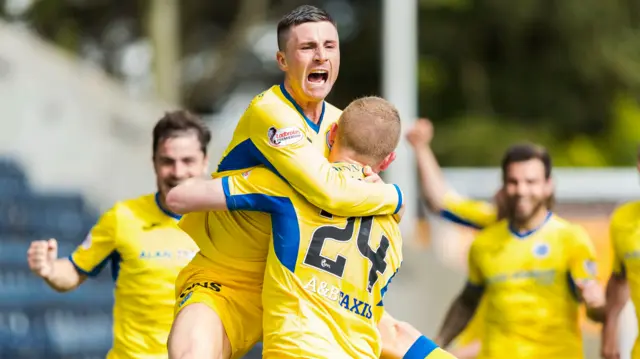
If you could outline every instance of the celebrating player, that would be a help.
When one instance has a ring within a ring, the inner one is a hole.
[[[231,176],[242,173],[260,164],[275,172],[312,204],[337,216],[387,215],[397,213],[401,208],[402,194],[396,185],[366,183],[351,178],[341,171],[336,171],[323,155],[328,155],[329,147],[328,136],[331,125],[337,121],[341,111],[324,101],[338,76],[340,62],[339,41],[336,26],[326,11],[310,6],[301,6],[282,18],[278,25],[278,42],[277,63],[285,75],[283,84],[275,86],[257,96],[251,103],[241,119],[213,177]],[[176,285],[177,294],[185,294],[176,307],[176,316],[169,339],[170,358],[239,358],[262,337],[262,311],[261,292],[269,241],[265,240],[272,229],[272,223],[265,213],[236,211],[191,213],[183,218],[180,225],[197,243],[200,251],[179,276]]]
[[[619,317],[629,298],[629,291],[636,312],[636,316],[640,324],[640,271],[638,265],[640,257],[640,242],[638,238],[640,227],[638,220],[640,213],[640,201],[634,201],[622,205],[614,211],[611,218],[610,227],[610,236],[614,256],[612,273],[608,281],[606,293],[607,300],[605,321],[602,334],[602,357],[606,359],[620,359],[618,336]],[[640,359],[640,337],[634,344],[631,355],[632,359]],[[638,154],[638,169],[640,172],[640,148]]]
[[[207,160],[206,149],[211,137],[208,128],[196,117],[184,111],[179,111],[166,114],[156,125],[153,131],[153,160],[156,177],[158,192],[117,203],[101,217],[84,242],[67,258],[58,259],[56,239],[31,243],[27,256],[30,269],[56,291],[63,292],[73,290],[83,283],[87,277],[94,277],[110,262],[115,283],[114,324],[114,342],[107,358],[167,358],[166,342],[173,318],[174,296],[174,283],[179,272],[195,254],[197,246],[176,224],[180,216],[169,211],[165,205],[165,197],[168,191],[188,178],[201,176],[205,173]]]
[[[271,215],[272,239],[269,250],[262,298],[264,307],[264,358],[378,358],[381,353],[381,341],[377,326],[384,312],[382,298],[391,279],[398,269],[402,260],[401,246],[402,241],[396,219],[392,216],[343,217],[335,216],[311,204],[277,175],[265,168],[257,168],[241,174],[226,176],[213,180],[191,180],[172,190],[169,196],[169,205],[179,211],[200,210],[243,210],[267,212]],[[395,108],[385,100],[375,97],[367,97],[352,102],[344,111],[338,123],[331,126],[328,139],[332,146],[329,158],[334,164],[334,169],[356,178],[363,178],[363,166],[369,166],[376,172],[386,167],[399,140],[400,130],[400,118]],[[454,358],[436,347],[434,343],[423,337],[414,350],[421,353],[420,358]],[[183,304],[195,294],[191,288],[181,294]]]
[[[507,150],[502,162],[503,186],[507,207],[507,218],[484,229],[473,242],[469,255],[469,282],[448,312],[437,341],[445,347],[463,330],[473,315],[483,295],[487,297],[487,311],[484,317],[484,328],[480,358],[583,358],[581,335],[578,324],[579,301],[584,299],[590,319],[602,321],[604,312],[604,294],[595,279],[596,274],[594,249],[584,229],[560,218],[550,212],[553,187],[551,176],[551,159],[544,149],[531,145],[516,145]]]

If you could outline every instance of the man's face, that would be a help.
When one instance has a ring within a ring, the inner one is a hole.
[[[304,102],[318,102],[324,100],[328,95],[337,79],[340,63],[339,39],[336,27],[330,22],[325,21],[321,22],[309,22],[290,28],[285,50],[278,53],[278,62],[292,88],[293,92]]]
[[[159,143],[154,158],[154,167],[158,189],[163,197],[167,194],[169,190],[186,180],[193,177],[202,176],[207,168],[207,158],[201,150],[201,145],[196,135],[190,133],[187,133],[176,136],[167,138]]]
[[[537,159],[534,159],[526,161],[511,163],[506,170],[504,182],[504,194],[506,198],[507,211],[510,218],[519,222],[525,222],[531,218],[542,209],[547,209],[546,204],[551,195],[552,189],[551,181],[545,178],[545,168],[543,162]]]

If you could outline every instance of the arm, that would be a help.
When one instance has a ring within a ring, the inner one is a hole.
[[[257,107],[252,110],[251,119],[250,139],[254,149],[252,154],[258,161],[278,174],[311,203],[318,207],[336,215],[345,216],[360,216],[394,214],[398,212],[402,205],[402,193],[396,185],[378,183],[378,184],[367,183],[349,178],[342,173],[334,170],[329,162],[310,142],[306,140],[304,134],[298,127],[298,121],[293,122],[270,116],[262,109]],[[277,129],[278,133],[287,133],[289,140],[283,144],[275,145],[267,136],[271,127]]]
[[[619,229],[616,223],[617,216],[614,214],[611,221],[610,228],[610,237],[612,245],[613,259],[613,264],[612,273],[608,281],[606,289],[605,319],[602,330],[601,356],[606,359],[619,359],[618,331],[620,314],[628,301],[629,295],[629,291],[626,274],[626,270],[619,250],[619,242],[628,237],[627,231]]]
[[[192,178],[171,189],[168,193],[166,199],[166,203],[170,210],[179,214],[186,214],[192,212],[204,211],[227,210],[226,198],[223,189],[221,178],[214,179]]]
[[[462,292],[452,304],[447,313],[443,324],[436,340],[437,344],[445,348],[462,332],[474,315],[482,297],[483,289],[472,284],[467,284]]]
[[[27,253],[28,261],[29,266],[33,273],[41,278],[53,289],[58,292],[65,292],[73,290],[83,283],[86,277],[78,272],[68,258],[58,259],[58,245],[56,239],[51,239],[47,241],[36,241],[32,242]]]
[[[607,285],[606,292],[605,318],[602,330],[602,344],[601,353],[603,358],[608,359],[619,359],[619,352],[618,337],[617,333],[619,325],[619,317],[629,297],[629,292],[626,277],[622,274],[613,273],[610,278]]]

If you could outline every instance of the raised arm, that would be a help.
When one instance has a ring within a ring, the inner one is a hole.
[[[378,183],[367,183],[353,179],[333,169],[328,161],[307,139],[297,124],[269,116],[263,109],[256,108],[251,118],[250,140],[252,145],[250,146],[253,156],[268,168],[270,168],[284,179],[310,202],[318,207],[336,215],[345,216],[359,216],[393,214],[397,213],[401,209],[403,198],[398,185]],[[273,141],[273,135],[277,140]]]
[[[433,135],[433,127],[430,121],[426,119],[419,119],[414,126],[407,132],[407,138],[415,152],[420,181],[421,192],[429,209],[444,218],[455,223],[478,229],[484,228],[498,220],[497,208],[494,204],[482,201],[475,201],[460,195],[453,189],[448,187],[441,168],[430,146]]]

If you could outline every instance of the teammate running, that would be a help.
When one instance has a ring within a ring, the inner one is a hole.
[[[341,111],[324,101],[338,76],[340,62],[339,41],[335,23],[326,12],[311,6],[301,6],[285,16],[278,24],[278,42],[277,63],[285,75],[284,82],[258,95],[251,103],[240,120],[231,141],[220,162],[214,178],[239,174],[258,165],[263,165],[284,179],[313,205],[339,216],[387,215],[397,213],[402,206],[402,194],[396,185],[366,183],[351,178],[343,172],[336,171],[325,158],[329,151],[328,135],[330,126],[337,121]],[[228,212],[205,212],[189,214],[179,224],[197,243],[200,251],[192,261],[180,274],[176,283],[177,294],[191,292],[191,296],[176,308],[176,317],[169,340],[170,358],[237,358],[250,349],[262,336],[262,326],[246,324],[262,322],[261,290],[269,241],[264,239],[271,233],[272,225],[267,214],[242,211]]]
[[[606,319],[602,329],[602,357],[606,359],[621,359],[618,339],[619,317],[629,298],[629,293],[636,312],[636,317],[640,324],[640,239],[640,201],[634,201],[622,205],[616,209],[612,215],[610,225],[610,235],[613,252],[613,269],[607,285],[607,294]],[[640,359],[640,337],[635,342],[631,355],[631,359]],[[640,148],[638,154],[638,169],[640,172]]]
[[[402,261],[402,240],[395,216],[338,217],[312,205],[277,175],[265,168],[256,168],[243,173],[211,180],[191,180],[171,191],[168,198],[170,206],[180,212],[195,210],[243,210],[267,212],[271,215],[272,233],[262,296],[264,308],[264,358],[378,358],[382,351],[380,334],[377,327],[384,312],[382,300],[391,279],[399,268]],[[374,96],[355,100],[346,108],[337,124],[333,124],[329,134],[329,142],[332,146],[329,158],[335,170],[359,179],[363,178],[363,166],[369,166],[376,172],[387,165],[400,138],[400,119],[396,109],[385,100]],[[420,351],[420,358],[454,358],[423,337],[415,351]],[[182,303],[188,303],[194,291],[188,288],[180,295]]]
[[[55,239],[32,242],[27,254],[28,263],[32,271],[56,291],[65,292],[73,290],[82,284],[86,278],[96,276],[109,262],[115,283],[114,321],[113,325],[114,341],[107,358],[167,358],[166,342],[173,318],[174,296],[174,283],[179,272],[195,254],[198,246],[176,225],[180,216],[168,210],[165,204],[165,196],[169,190],[189,178],[201,176],[205,173],[207,161],[206,149],[211,137],[207,126],[196,117],[184,111],[179,111],[166,114],[156,125],[153,131],[153,161],[158,189],[157,193],[119,202],[103,215],[82,244],[67,258],[58,259],[58,246]]]
[[[446,347],[465,327],[473,315],[483,295],[487,297],[487,311],[484,317],[484,330],[479,358],[553,358],[574,359],[583,358],[582,340],[578,324],[579,301],[584,300],[589,318],[602,322],[604,313],[604,297],[601,288],[595,279],[596,274],[594,249],[585,230],[550,213],[553,188],[551,177],[551,159],[544,149],[529,144],[510,147],[502,161],[503,185],[507,206],[507,218],[484,229],[473,242],[469,255],[469,280],[464,290],[452,304],[436,341]]]

